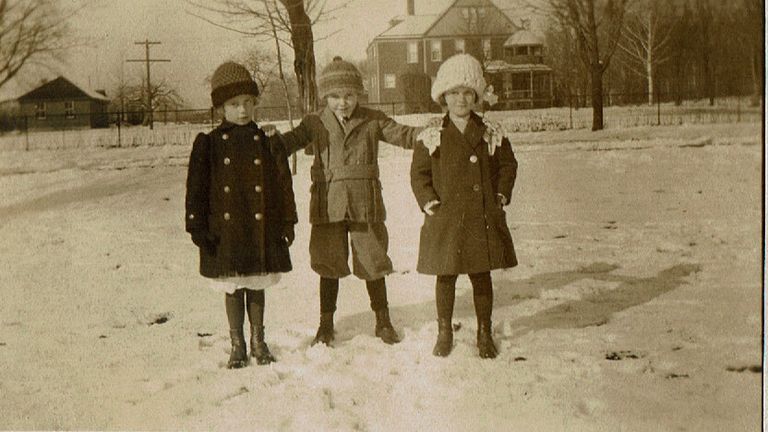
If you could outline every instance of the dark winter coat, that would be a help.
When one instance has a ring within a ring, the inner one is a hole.
[[[506,213],[498,203],[497,194],[502,194],[509,203],[516,177],[517,163],[509,141],[505,138],[491,157],[488,144],[483,138],[486,126],[478,115],[472,113],[463,135],[446,114],[444,119],[439,148],[431,154],[421,141],[414,150],[411,172],[411,187],[421,209],[431,200],[439,200],[441,204],[435,211],[434,215],[426,215],[421,231],[418,263],[417,270],[421,273],[436,275],[468,274],[516,266],[517,261],[510,232],[506,223]]]
[[[379,140],[411,150],[416,143],[416,137],[422,128],[400,125],[380,111],[359,106],[353,111],[345,131],[334,114],[328,107],[315,114],[307,115],[295,129],[280,136],[289,154],[311,145],[308,152],[314,156],[311,174],[310,224],[319,224],[345,221],[370,223],[383,222],[386,217],[379,178],[378,151]]]
[[[284,226],[296,224],[297,218],[291,176],[283,147],[276,142],[270,142],[261,129],[253,122],[241,127],[226,121],[208,134],[199,134],[194,141],[188,168],[186,200],[186,232],[209,234],[216,246],[212,253],[200,248],[200,273],[208,278],[291,271],[291,264],[288,245],[284,237]]]

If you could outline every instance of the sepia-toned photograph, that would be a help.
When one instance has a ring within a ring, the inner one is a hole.
[[[0,431],[435,431],[446,432],[547,431],[750,432],[764,429],[765,229],[765,4],[751,0],[0,0]]]

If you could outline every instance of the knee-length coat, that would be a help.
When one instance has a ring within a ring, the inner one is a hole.
[[[517,162],[508,139],[490,139],[491,130],[477,114],[472,113],[463,134],[446,115],[438,138],[433,135],[432,143],[419,142],[414,151],[411,168],[411,184],[413,192],[421,209],[432,200],[441,201],[433,215],[426,215],[421,231],[418,263],[417,270],[421,273],[436,275],[469,274],[517,266],[517,259],[502,203],[509,203],[517,172]]]
[[[287,241],[284,237],[284,226],[298,222],[291,175],[283,146],[277,141],[272,142],[254,122],[241,126],[225,121],[208,134],[199,134],[194,141],[188,168],[185,223],[187,232],[209,234],[216,245],[212,252],[200,247],[200,274],[210,278],[254,275],[289,271],[292,269]]]

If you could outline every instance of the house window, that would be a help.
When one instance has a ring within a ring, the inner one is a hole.
[[[484,60],[488,61],[492,59],[492,50],[491,39],[483,39],[482,42],[483,50],[483,54]]]
[[[442,61],[442,44],[440,40],[432,40],[430,44],[431,50],[431,61],[435,62],[439,62]]]
[[[454,42],[454,48],[456,53],[464,53],[465,51],[465,40],[463,39],[455,39]]]
[[[389,89],[393,89],[396,88],[396,78],[395,74],[384,74],[384,87]]]
[[[470,32],[477,31],[478,25],[478,16],[483,17],[485,16],[485,8],[466,7],[462,9],[462,15],[465,21],[467,21],[468,28]]]
[[[417,63],[419,62],[418,51],[418,42],[408,42],[407,55],[407,63],[412,64]]]
[[[514,53],[516,56],[527,55],[528,55],[528,47],[526,46],[518,46],[514,48]]]
[[[35,118],[41,120],[46,119],[46,106],[44,102],[39,102],[35,104]]]
[[[543,54],[542,46],[533,46],[531,47],[532,51],[532,55],[537,56],[542,56]]]
[[[74,119],[75,117],[75,105],[73,101],[65,101],[64,104],[65,117],[68,119]]]

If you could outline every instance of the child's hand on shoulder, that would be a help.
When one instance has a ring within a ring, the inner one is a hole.
[[[273,124],[265,124],[261,126],[261,128],[267,137],[272,137],[278,133],[278,131],[275,125]]]

